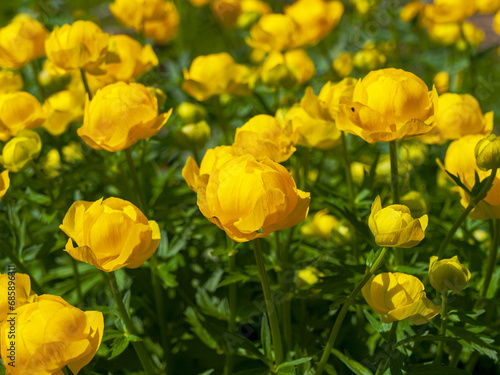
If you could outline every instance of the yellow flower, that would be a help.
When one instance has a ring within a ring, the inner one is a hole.
[[[52,135],[61,135],[68,129],[69,125],[72,121],[79,121],[83,115],[83,108],[84,104],[83,95],[71,90],[64,90],[54,94],[45,101],[43,105],[43,112],[46,119],[42,126]]]
[[[341,100],[339,117],[337,123],[338,128],[358,136],[370,143],[390,141],[415,136],[429,132],[434,125],[434,113],[437,101],[437,93],[435,88],[429,92],[424,82],[412,73],[396,69],[390,68],[371,72],[356,84],[352,100]]]
[[[490,170],[496,168],[500,168],[500,139],[496,135],[492,134],[478,142],[475,148],[476,163],[479,168],[484,171]]]
[[[299,32],[296,42],[296,46],[300,46],[317,43],[323,38],[330,33],[333,28],[337,25],[344,11],[344,7],[340,1],[308,0],[297,0],[294,4],[285,7],[285,14],[292,18],[298,26]]]
[[[476,48],[481,44],[484,39],[485,35],[485,33],[474,25],[473,24],[468,22],[464,22],[462,25],[462,29],[463,35],[468,44]],[[465,44],[463,48],[463,50],[467,49],[468,46]]]
[[[280,163],[288,160],[295,151],[295,145],[297,137],[295,136],[289,123],[279,120],[272,116],[266,115],[257,115],[252,118],[241,127],[237,129],[233,146],[242,154],[250,154],[257,158],[267,157],[276,162]]]
[[[188,102],[180,103],[175,112],[177,116],[179,116],[184,124],[189,124],[198,122],[205,119],[208,115],[206,109],[202,105]]]
[[[490,172],[486,172],[479,169],[476,164],[475,153],[476,146],[485,136],[477,133],[476,135],[467,135],[451,143],[448,148],[445,158],[445,167],[452,175],[458,175],[463,184],[470,190],[471,190],[475,182],[475,171],[481,180],[490,175]],[[497,174],[492,186],[484,199],[478,203],[476,207],[468,216],[473,219],[484,220],[500,218],[500,176]],[[463,207],[467,207],[471,198],[468,193],[460,189],[461,203]]]
[[[446,71],[442,71],[437,73],[434,77],[433,82],[435,86],[438,93],[441,94],[446,93],[449,89],[449,85],[450,77],[449,73],[445,72]]]
[[[459,23],[430,23],[428,26],[428,30],[429,38],[437,44],[444,46],[448,46],[452,45],[456,43],[460,40],[461,36],[461,29]]]
[[[476,9],[475,1],[467,0],[434,0],[433,4],[425,6],[424,11],[426,17],[437,23],[442,23],[461,22],[473,15]]]
[[[185,81],[182,86],[183,90],[199,101],[203,101],[215,95],[220,95],[226,93],[233,93],[237,95],[243,95],[247,94],[248,85],[250,84],[249,79],[251,80],[251,74],[250,69],[243,65],[236,64],[231,56],[226,53],[221,53],[203,56],[199,56],[194,59],[189,70],[185,69],[183,72]]]
[[[10,180],[8,170],[6,170],[0,173],[0,201],[4,196],[8,189],[10,185]]]
[[[408,23],[414,20],[424,9],[424,4],[417,0],[418,1],[411,1],[402,8],[399,16],[402,21]]]
[[[327,82],[321,90],[318,96],[315,95],[311,87],[307,88],[305,94],[300,103],[300,106],[293,107],[286,113],[285,118],[291,121],[294,131],[298,133],[299,137],[297,144],[308,147],[313,147],[323,149],[329,149],[336,145],[341,133],[336,126],[336,122],[339,112],[340,99],[344,97],[348,98],[352,98],[353,91],[356,80],[352,78],[346,78],[337,83]]]
[[[46,176],[50,179],[59,176],[62,168],[61,157],[57,149],[51,149],[47,154],[42,163],[42,169]]]
[[[263,50],[267,52],[276,51],[280,51],[292,48],[298,47],[297,42],[299,38],[299,27],[295,21],[289,16],[282,14],[264,14],[259,20],[250,30],[250,38],[246,39],[247,44],[253,48]]]
[[[127,84],[123,82],[117,82],[100,89],[91,101],[87,100],[85,107],[83,126],[77,130],[78,135],[91,147],[95,149],[102,149],[112,152],[123,150],[129,147],[139,140],[148,138],[156,135],[169,118],[172,111],[159,115],[157,100],[143,85],[135,83]]]
[[[408,318],[411,323],[417,325],[425,324],[442,311],[441,308],[432,303],[426,296],[422,282],[417,277],[402,273],[392,273],[388,272],[373,276],[370,280],[362,289],[363,296],[370,307],[381,316],[384,323],[390,323],[396,321],[403,320]]]
[[[310,194],[297,189],[295,183],[287,170],[281,165],[266,158],[255,160],[251,155],[244,155],[226,163],[219,169],[210,175],[206,189],[198,189],[198,206],[206,218],[223,230],[235,241],[240,242],[248,241],[256,238],[267,237],[273,232],[291,227],[301,222],[307,215],[310,199]]]
[[[274,51],[269,54],[262,65],[260,74],[263,82],[267,85],[273,88],[280,88],[278,87],[290,88],[296,85],[301,85],[308,81],[314,76],[316,72],[313,61],[304,50],[299,49],[282,53],[278,51]]]
[[[152,39],[156,44],[161,45],[168,43],[177,36],[180,19],[176,6],[172,1],[163,2],[163,18],[150,20],[145,22],[143,32],[145,37]]]
[[[476,11],[479,13],[484,14],[491,14],[497,12],[500,8],[500,0],[475,0],[476,7]]]
[[[95,202],[79,201],[72,204],[59,228],[70,237],[64,250],[77,260],[93,265],[99,269],[108,272],[125,267],[132,268],[138,268],[154,254],[160,242],[160,230],[158,224],[154,221],[149,221],[139,209],[128,201],[113,197],[105,200],[101,199]],[[73,241],[78,245],[75,249]]]
[[[201,150],[206,144],[210,138],[211,134],[211,130],[210,127],[206,121],[203,120],[196,123],[192,123],[185,125],[175,133],[178,143],[187,148],[196,151]]]
[[[494,17],[493,24],[494,31],[498,34],[500,34],[500,11],[498,11],[495,15]]]
[[[453,291],[454,293],[458,293],[464,289],[469,281],[471,274],[467,267],[460,263],[457,256],[450,259],[443,259],[438,261],[438,257],[433,255],[430,259],[429,270],[429,283],[440,293],[444,293],[448,291]]]
[[[372,206],[368,223],[371,231],[375,238],[377,245],[382,246],[404,248],[410,248],[419,244],[425,236],[424,232],[428,224],[428,216],[424,215],[418,219],[412,218],[410,209],[404,205],[396,204],[382,208],[380,196],[377,196]]]
[[[45,375],[62,373],[62,368],[67,365],[75,375],[92,360],[100,345],[104,330],[104,321],[102,312],[92,311],[84,312],[70,305],[59,296],[43,295],[38,297],[36,302],[26,304],[16,309],[15,342],[15,367],[10,365],[10,348],[12,339],[9,338],[10,323],[8,319],[0,325],[0,353],[7,370],[6,374],[36,374]]]
[[[297,272],[297,288],[301,288],[303,287],[312,285],[317,283],[320,279],[320,277],[324,277],[326,275],[314,267],[310,266],[305,267],[307,268],[302,269]]]
[[[32,129],[42,124],[44,120],[44,116],[42,111],[42,107],[36,98],[28,92],[13,92],[0,95],[0,141],[6,141],[21,130],[26,129]]]
[[[472,96],[468,94],[462,94],[446,93],[438,97],[438,109],[435,114],[435,127],[428,133],[419,138],[427,144],[441,144],[449,140],[455,140],[469,134],[487,134],[491,132],[493,128],[493,112],[487,112],[484,116],[477,100]]]
[[[12,308],[16,309],[28,303],[36,302],[37,295],[31,289],[31,283],[29,275],[18,273],[9,273],[7,274],[0,274],[0,295],[4,296],[0,301],[0,324],[8,318],[8,313],[12,312]],[[1,183],[1,174],[0,176],[0,185]]]
[[[312,237],[327,238],[331,233],[335,227],[339,224],[339,220],[334,216],[328,214],[328,209],[323,210],[319,211],[314,215],[313,219],[301,227],[301,233],[306,237]]]
[[[23,80],[21,75],[17,72],[10,70],[4,69],[0,69],[0,95],[5,93],[17,91],[21,90],[23,86]]]
[[[346,76],[350,75],[353,69],[353,57],[352,53],[346,52],[341,52],[333,62],[332,65],[333,68],[341,78],[348,77]]]
[[[17,69],[34,59],[45,56],[44,43],[49,34],[45,27],[42,24],[25,14],[20,14],[13,19],[8,25],[0,29],[0,67]]]
[[[67,71],[77,69],[84,69],[92,74],[104,74],[103,66],[108,52],[109,35],[105,33],[94,23],[90,21],[77,21],[70,25],[66,24],[61,27],[55,27],[46,41],[45,46],[48,59],[57,67]]]
[[[241,13],[241,0],[212,0],[210,4],[210,8],[212,13],[219,22],[228,27],[234,27]]]
[[[66,145],[62,147],[62,152],[64,161],[68,163],[72,164],[76,163],[80,161],[84,158],[80,144],[77,143],[73,141],[71,141]]]
[[[381,68],[385,65],[387,58],[383,53],[372,44],[371,43],[360,51],[355,54],[353,58],[353,64],[356,68],[368,71],[370,71]]]
[[[11,172],[17,172],[23,169],[30,162],[40,155],[42,144],[39,136],[35,131],[29,130],[22,130],[17,133],[17,135],[13,138],[3,147],[2,154],[0,157],[0,163]]]

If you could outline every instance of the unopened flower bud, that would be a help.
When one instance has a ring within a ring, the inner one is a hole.
[[[500,168],[500,139],[496,135],[492,134],[487,137],[479,141],[476,146],[475,149],[476,164],[480,169],[485,171],[493,169]]]
[[[185,147],[191,149],[199,150],[203,148],[210,138],[211,132],[210,127],[205,120],[190,124],[184,126],[176,132],[176,138],[179,143],[180,144]]]
[[[184,124],[189,124],[196,123],[203,120],[207,117],[207,112],[205,108],[201,105],[187,102],[182,102],[177,108],[176,113],[181,119]]]
[[[462,264],[458,260],[457,255],[450,259],[438,260],[438,256],[433,256],[430,258],[429,271],[429,280],[432,286],[440,293],[451,291],[457,293],[464,289],[470,279],[470,271]]]

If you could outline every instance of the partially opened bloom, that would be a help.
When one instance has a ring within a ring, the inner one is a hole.
[[[6,141],[13,136],[15,136],[20,130],[27,129],[32,129],[41,125],[44,120],[44,116],[41,105],[35,97],[27,92],[19,91],[17,92],[12,92],[0,95],[0,141]]]
[[[6,170],[0,173],[0,202],[3,197],[8,189],[10,185],[10,180],[8,170]]]
[[[180,17],[176,7],[173,1],[163,1],[162,17],[158,19],[153,19],[145,22],[143,32],[145,37],[152,39],[155,44],[162,45],[168,43],[177,36]]]
[[[137,268],[150,258],[156,250],[160,240],[160,229],[155,221],[149,221],[139,209],[128,201],[113,197],[105,200],[101,199],[95,202],[79,201],[73,203],[64,218],[60,229],[70,237],[64,250],[77,260],[93,265],[99,269],[108,272],[124,267]],[[78,247],[73,247],[75,242]]]
[[[8,25],[0,29],[0,67],[17,69],[34,59],[45,56],[44,43],[49,34],[46,28],[39,22],[24,14],[20,14],[13,19]]]
[[[264,14],[255,25],[250,30],[250,37],[245,42],[253,48],[268,52],[275,51],[281,51],[292,48],[298,47],[299,32],[300,30],[298,25],[290,16],[282,14]]]
[[[296,85],[301,85],[313,78],[316,72],[313,61],[305,51],[301,49],[298,49],[282,53],[278,51],[274,51],[269,54],[261,66],[260,75],[263,82],[267,85],[273,88],[290,88]]]
[[[475,148],[474,153],[475,151],[476,164],[478,168],[484,171],[491,170],[491,169],[500,168],[500,139],[496,135],[492,134],[478,142]]]
[[[60,374],[63,367],[67,365],[75,375],[92,360],[100,345],[104,331],[104,324],[103,313],[96,311],[84,312],[77,308],[70,305],[59,296],[43,295],[38,297],[36,302],[25,304],[15,309],[15,366],[10,365],[9,357],[10,353],[9,348],[13,339],[9,337],[11,323],[7,320],[0,324],[0,353],[7,370],[6,374],[16,375],[31,374],[47,375],[52,374]]]
[[[379,314],[380,314],[384,323],[389,323],[406,319],[408,318],[412,324],[420,325],[426,323],[441,312],[441,308],[428,299],[424,290],[424,286],[420,280],[414,276],[402,273],[382,273],[372,277],[362,289],[362,293],[369,306]]]
[[[0,324],[8,318],[8,313],[28,303],[36,302],[37,295],[31,289],[31,283],[30,278],[28,275],[20,273],[9,273],[7,274],[0,274],[0,295],[3,296],[0,300]],[[0,191],[1,189],[1,176],[0,174]]]
[[[352,100],[342,100],[340,106],[340,112],[337,124],[338,128],[360,137],[370,143],[391,141],[423,134],[429,132],[435,124],[435,110],[438,96],[435,88],[429,92],[425,83],[418,77],[412,73],[392,68],[388,68],[371,72],[356,84],[353,95]]]
[[[40,136],[35,131],[29,130],[22,130],[4,146],[2,150],[2,154],[0,157],[0,163],[11,172],[17,172],[23,169],[40,154],[42,146]]]
[[[71,90],[62,90],[47,98],[42,107],[44,113],[45,119],[43,126],[51,135],[62,135],[68,128],[69,124],[73,121],[80,120],[83,116],[84,99],[82,94]]]
[[[171,115],[172,111],[162,114],[158,114],[158,107],[157,98],[149,92],[145,86],[137,83],[130,83],[118,82],[101,88],[91,101],[87,100],[85,107],[83,126],[77,130],[78,135],[91,147],[95,149],[102,149],[112,152],[119,151],[129,147],[139,140],[155,136]]]
[[[109,35],[103,32],[99,26],[90,21],[83,21],[79,20],[70,25],[66,24],[61,27],[55,26],[45,43],[45,47],[48,59],[57,67],[66,71],[78,69],[83,69],[92,74],[104,74],[103,66],[108,52]]]
[[[440,293],[444,293],[450,291],[457,293],[463,290],[469,282],[471,276],[470,272],[466,266],[460,263],[457,256],[450,259],[446,259],[438,260],[438,256],[433,256],[430,258],[429,271],[429,281],[434,288]]]
[[[377,196],[372,206],[368,223],[371,231],[375,238],[375,242],[380,246],[406,248],[410,248],[419,244],[425,236],[425,232],[428,222],[428,216],[424,215],[417,219],[412,218],[410,209],[403,205],[398,204],[392,205],[382,208],[380,196]]]
[[[402,21],[408,23],[412,21],[424,10],[425,6],[421,1],[417,0],[413,1],[411,1],[404,6],[401,10],[399,16]]]

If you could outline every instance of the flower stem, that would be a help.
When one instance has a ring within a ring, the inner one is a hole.
[[[390,161],[391,169],[391,185],[393,196],[393,204],[400,204],[399,182],[398,161],[397,144],[395,140],[389,142]],[[404,256],[403,249],[399,248],[394,248],[395,264],[398,265],[402,265],[404,262]]]
[[[236,283],[231,283],[228,287],[228,303],[229,309],[228,332],[231,334],[236,334],[237,330],[236,321],[237,293]],[[224,369],[224,375],[231,375],[233,372],[234,358],[233,353],[233,349],[227,346],[226,351],[226,359]],[[229,273],[235,272],[236,264],[235,253],[231,251],[228,255],[228,269]],[[227,237],[228,250],[232,249],[233,243],[231,239]]]
[[[62,373],[63,371],[64,375],[67,375],[74,374],[70,371],[72,370],[69,370],[67,366],[64,366],[62,369]]]
[[[143,197],[141,185],[140,185],[136,170],[134,164],[131,152],[129,148],[128,148],[124,150],[125,152],[127,162],[130,173],[131,173],[132,179],[135,189],[138,201],[138,205],[141,211],[146,215],[148,215],[146,208],[145,201]]]
[[[81,78],[86,92],[88,96],[89,101],[92,100],[93,96],[87,81],[86,74],[85,70],[81,68],[80,71]]]
[[[497,258],[497,254],[500,242],[500,219],[495,219],[492,226],[493,238],[490,246],[488,260],[487,269],[484,282],[481,291],[480,295],[483,299],[486,297],[490,282],[491,282],[493,272],[495,268]]]
[[[324,351],[317,368],[316,375],[321,375],[328,361],[332,348],[333,348],[341,326],[351,303],[364,286],[371,278],[375,272],[380,266],[387,251],[387,247],[384,247],[370,269],[367,269],[363,278],[357,285],[344,303],[335,322],[331,332]]]
[[[36,60],[32,60],[30,63],[33,73],[34,80],[37,87],[38,92],[42,101],[45,101],[46,97],[46,94],[44,89],[40,82],[39,77],[39,71],[38,66]]]
[[[275,360],[275,365],[278,366],[283,362],[283,350],[279,323],[276,308],[273,301],[269,282],[265,268],[263,256],[259,238],[257,238],[252,241],[256,263],[259,273],[267,310],[271,331],[272,341],[274,346]]]
[[[442,301],[441,322],[440,334],[444,337],[446,336],[446,328],[448,319],[447,314],[448,316],[448,305],[447,301],[448,297],[448,291],[446,291],[441,294]],[[438,345],[436,355],[435,362],[436,366],[441,364],[444,346],[444,341],[442,340],[437,343],[439,344]]]
[[[110,273],[103,272],[103,276],[107,281],[109,287],[117,306],[121,317],[125,326],[125,335],[132,334],[138,337],[138,333],[127,311],[117,284],[116,278],[114,272],[108,272]],[[143,341],[132,341],[132,344],[138,356],[146,374],[155,374],[156,371],[146,349]]]

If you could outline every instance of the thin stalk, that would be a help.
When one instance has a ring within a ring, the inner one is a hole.
[[[108,273],[104,272],[102,273],[107,282],[109,287],[119,311],[121,317],[125,326],[125,335],[131,334],[137,336],[139,336],[137,331],[129,315],[123,302],[122,296],[119,290],[114,272],[110,272]],[[157,373],[156,371],[143,341],[133,341],[132,344],[139,358],[145,372],[148,375]]]
[[[276,256],[278,260],[278,269],[277,271],[280,288],[284,296],[284,300],[281,306],[281,314],[283,334],[285,355],[285,361],[287,358],[287,354],[292,348],[293,344],[291,318],[291,302],[288,291],[288,285],[286,285],[284,278],[284,272],[288,267],[288,249],[282,247],[278,232],[274,232],[274,236],[276,244]]]
[[[440,334],[444,337],[446,336],[446,330],[448,319],[447,314],[448,316],[448,291],[446,291],[441,294],[442,301],[441,322]],[[438,344],[435,361],[435,365],[440,365],[442,361],[442,358],[444,346],[444,341],[439,341]]]
[[[146,208],[145,201],[143,197],[141,185],[140,185],[136,170],[134,164],[131,152],[129,148],[128,147],[125,151],[126,158],[129,170],[131,174],[133,183],[135,188],[138,201],[138,205],[141,211],[146,215],[149,214],[145,210]]]
[[[71,371],[67,366],[66,366],[62,368],[62,373],[63,371],[64,375],[70,375],[74,373],[72,372]]]
[[[370,269],[367,269],[363,278],[351,293],[343,305],[335,322],[331,332],[324,351],[317,368],[316,375],[321,375],[328,361],[331,351],[334,346],[337,337],[346,314],[351,303],[364,286],[371,278],[375,272],[381,265],[387,251],[387,247],[384,247],[379,255]]]
[[[274,115],[274,113],[273,111],[268,105],[265,101],[264,98],[254,91],[253,94],[254,96],[259,102],[263,107],[266,113],[270,115]]]
[[[46,98],[46,94],[44,89],[40,82],[39,77],[39,71],[38,66],[36,60],[32,60],[30,63],[33,73],[35,83],[37,87],[38,92],[43,102]]]
[[[93,96],[87,81],[86,74],[85,70],[81,68],[80,71],[81,78],[86,92],[88,96],[90,102],[91,99],[92,101]]]
[[[482,286],[480,297],[485,298],[491,281],[493,272],[495,268],[497,258],[497,254],[500,242],[500,219],[495,219],[492,226],[493,228],[493,239],[491,243],[489,251],[487,269],[484,282]]]
[[[399,204],[400,201],[399,184],[398,159],[397,144],[395,140],[389,142],[390,161],[391,169],[391,184],[393,196],[393,204]],[[403,249],[399,248],[394,248],[395,264],[400,265],[404,264],[404,256]]]
[[[72,270],[73,268],[74,277],[76,288],[78,303],[80,306],[83,305],[83,295],[81,285],[80,274],[78,269],[77,262],[72,256],[70,256],[71,260]]]
[[[255,238],[252,242],[254,250],[255,259],[257,264],[266,305],[266,307],[270,324],[271,333],[275,356],[275,365],[278,366],[283,362],[283,349],[278,318],[272,296],[269,282],[266,270],[265,269],[264,260],[259,238]]]
[[[236,283],[231,283],[228,287],[228,303],[229,309],[228,332],[233,335],[237,333],[236,317],[236,311],[238,299],[237,298],[237,292]],[[233,372],[234,360],[233,349],[227,346],[226,351],[226,357],[224,369],[224,375],[231,375]],[[235,272],[236,264],[235,253],[228,253],[228,269],[229,273]],[[227,240],[229,248],[232,248],[232,241],[228,236],[228,240]]]
[[[447,246],[451,240],[456,231],[460,226],[465,219],[480,201],[486,196],[492,185],[496,177],[497,169],[493,169],[489,177],[487,182],[479,193],[475,197],[471,197],[468,205],[462,213],[457,219],[450,230],[448,232],[445,238],[441,244],[437,254],[438,257],[441,258]]]
[[[302,157],[302,179],[301,177],[299,188],[302,190],[304,190],[306,186],[308,178],[308,174],[310,158],[310,148],[305,148]]]

